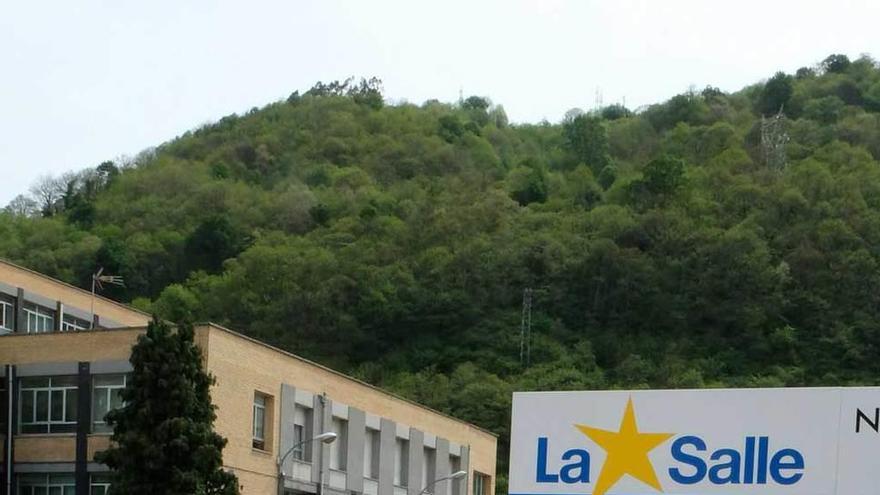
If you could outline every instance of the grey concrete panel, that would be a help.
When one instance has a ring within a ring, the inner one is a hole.
[[[63,317],[64,311],[64,305],[61,301],[57,301],[55,306],[54,331],[56,332],[60,332],[62,328]]]
[[[74,375],[78,375],[78,362],[62,362],[60,363],[48,363],[22,364],[17,367],[17,375],[20,377],[35,376],[51,376]]]
[[[110,360],[106,361],[97,361],[91,363],[91,375],[102,374],[112,374],[129,373],[133,371],[133,367],[129,361],[125,360]]]
[[[99,463],[95,462],[89,462],[87,465],[88,472],[93,473],[107,473],[111,471],[109,467],[104,464]]]
[[[282,383],[280,401],[280,411],[278,423],[279,433],[279,447],[278,454],[279,458],[287,453],[294,445],[294,426],[295,404],[296,389],[292,386]],[[291,453],[285,461],[282,471],[288,476],[293,472],[293,456]]]
[[[472,471],[470,467],[469,456],[469,446],[461,445],[461,469],[468,473],[468,476],[462,480],[461,479],[462,487],[460,493],[464,495],[469,493],[468,490],[471,483],[471,479]]]
[[[449,467],[449,443],[448,439],[438,437],[436,441],[435,470],[437,480],[450,476]],[[446,495],[448,492],[448,481],[441,481],[436,483],[431,492],[436,495]]]
[[[29,291],[23,291],[24,295],[23,300],[37,305],[42,306],[47,309],[52,310],[56,309],[58,301]]]
[[[81,319],[85,321],[91,321],[92,317],[90,311],[82,310],[73,306],[65,305],[64,308],[64,314],[72,316]]]
[[[14,467],[15,473],[65,473],[74,474],[75,470],[75,462],[56,462],[50,463],[30,462],[28,463],[15,463]]]
[[[423,488],[422,483],[423,472],[422,474],[424,451],[424,435],[422,431],[414,428],[410,428],[409,438],[408,477],[408,484],[407,491],[408,495],[418,495]]]
[[[394,459],[396,444],[396,426],[394,422],[386,418],[382,418],[380,424],[380,452],[378,490],[378,495],[393,495],[394,487]]]
[[[347,464],[346,489],[350,491],[363,492],[364,482],[364,458],[365,442],[366,414],[362,411],[353,407],[348,407],[348,438],[346,466]]]
[[[16,297],[18,293],[18,288],[8,284],[0,282],[0,293],[5,294],[9,296]]]
[[[313,422],[311,435],[315,436],[328,431],[331,427],[332,423],[332,401],[322,395],[315,395],[312,417]],[[321,483],[326,475],[327,469],[329,469],[330,451],[326,444],[319,442],[309,442],[307,445],[307,453],[309,448],[311,449],[311,454],[310,458],[312,463],[312,481],[316,483]]]

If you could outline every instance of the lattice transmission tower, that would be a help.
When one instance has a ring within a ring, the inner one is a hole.
[[[523,292],[522,313],[521,321],[520,344],[520,360],[521,366],[526,367],[530,366],[531,332],[531,318],[532,292],[532,288],[525,288]]]
[[[761,143],[765,164],[770,168],[777,171],[783,171],[787,164],[786,145],[791,140],[786,130],[787,124],[787,120],[782,108],[780,108],[779,112],[775,115],[768,118],[762,115],[761,130]]]

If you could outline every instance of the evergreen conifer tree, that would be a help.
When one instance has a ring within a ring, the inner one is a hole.
[[[96,455],[96,460],[107,464],[114,472],[111,493],[131,495],[238,495],[238,481],[234,474],[222,470],[222,451],[227,441],[212,430],[216,414],[210,398],[210,387],[215,380],[203,370],[201,350],[194,343],[194,330],[191,324],[181,324],[175,329],[155,318],[132,349],[131,362],[134,369],[121,395],[126,405],[107,414],[106,420],[114,429],[111,448]]]

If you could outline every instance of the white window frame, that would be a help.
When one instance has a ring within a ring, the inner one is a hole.
[[[330,456],[329,468],[339,472],[347,472],[347,445],[348,423],[346,419],[333,416],[331,422],[332,426],[332,430],[337,436],[336,440],[329,444]]]
[[[75,493],[75,479],[73,473],[38,473],[32,474],[28,473],[27,475],[20,475],[18,489],[16,493],[19,495],[33,495],[38,493],[71,495]],[[44,481],[38,483],[28,482],[42,476]],[[36,489],[41,489],[39,493]]]
[[[116,375],[96,375],[92,377],[92,401],[91,405],[92,413],[92,431],[99,433],[107,433],[111,432],[107,427],[105,419],[106,414],[111,411],[112,400],[114,393],[117,393],[126,387],[128,376],[124,374]],[[108,407],[106,411],[101,414],[97,411],[96,400],[99,394],[103,394]],[[121,384],[97,384],[97,378],[121,378]]]
[[[53,380],[58,380],[63,377],[24,377],[20,379],[19,392],[19,434],[25,435],[55,433],[75,433],[77,421],[77,412],[74,406],[73,411],[73,420],[67,420],[69,392],[77,392],[77,404],[80,399],[77,385],[53,385]],[[62,420],[52,420],[53,398],[56,392],[61,392],[62,401]],[[38,420],[38,396],[42,393],[46,394],[47,413],[46,420]],[[33,411],[29,418],[25,418],[24,411],[24,397],[27,393],[32,394]],[[25,387],[24,382],[31,378],[48,380],[48,386],[35,386]],[[24,431],[25,426],[45,425],[45,432]],[[53,431],[53,425],[59,431]],[[58,428],[58,426],[65,426],[68,428]]]
[[[0,299],[0,329],[6,330],[11,332],[14,331],[15,308],[14,304],[5,299]]]
[[[487,488],[489,476],[475,471],[473,473],[473,495],[487,495],[484,493]]]
[[[364,458],[364,477],[374,480],[378,480],[379,474],[379,460],[380,434],[378,430],[366,427],[364,449],[365,447]]]
[[[106,475],[102,476],[93,474],[90,477],[90,489],[89,491],[90,495],[95,494],[95,488],[102,489],[102,495],[107,495],[111,486],[110,481],[106,479]],[[96,482],[96,477],[104,478],[104,480],[97,480]]]
[[[265,436],[265,430],[266,408],[267,396],[258,392],[254,394],[252,417],[253,422],[252,433],[252,447],[261,450],[265,450],[266,445]]]
[[[47,333],[54,331],[55,311],[35,304],[29,304],[24,306],[25,320],[25,327],[26,333]]]
[[[61,322],[61,331],[81,331],[90,329],[90,325],[84,320],[68,315],[64,315]]]
[[[394,474],[393,485],[404,488],[408,486],[409,454],[409,440],[398,437],[395,440],[394,463]]]
[[[311,443],[303,441],[311,437],[312,423],[312,409],[296,403],[294,410],[294,435],[302,434],[302,438],[297,442],[305,442],[295,449],[292,455],[297,462],[310,463],[312,459]]]

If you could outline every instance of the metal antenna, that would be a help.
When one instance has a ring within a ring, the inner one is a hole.
[[[96,289],[103,290],[103,283],[124,287],[124,282],[122,276],[110,275],[103,275],[104,268],[100,267],[98,271],[92,276],[91,295],[91,313],[92,325],[94,325],[95,317],[95,312],[94,308],[95,302]]]
[[[765,165],[776,171],[782,171],[787,165],[786,145],[791,140],[786,130],[787,120],[781,106],[777,114],[769,118],[762,115],[761,128],[761,143]]]
[[[521,321],[520,361],[522,366],[526,367],[530,366],[531,331],[531,316],[532,292],[532,288],[525,288],[523,292],[522,312]]]

